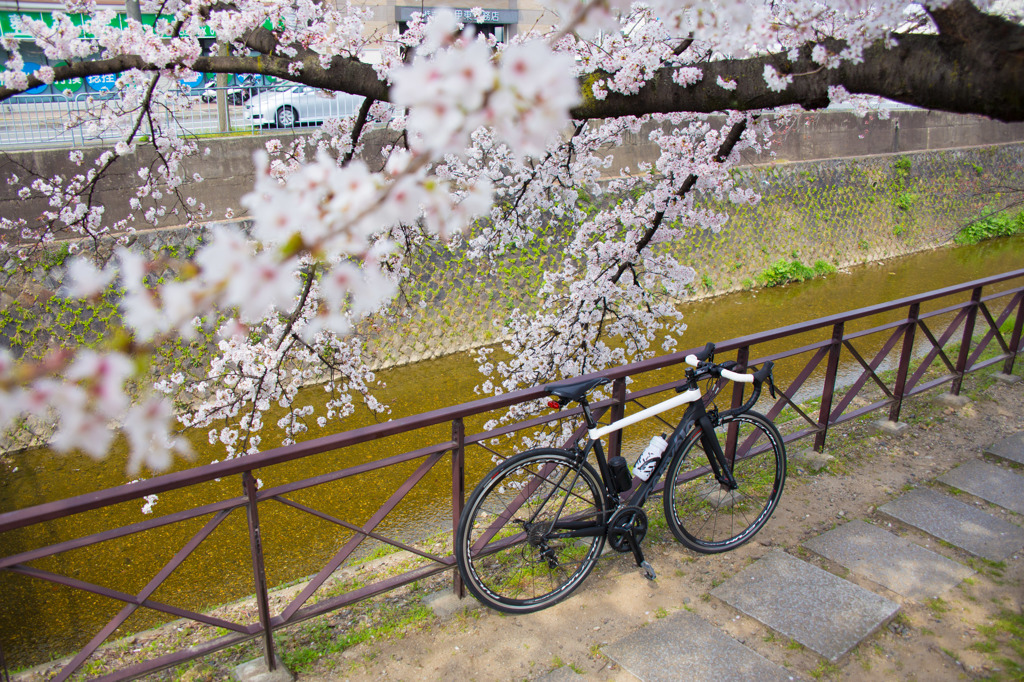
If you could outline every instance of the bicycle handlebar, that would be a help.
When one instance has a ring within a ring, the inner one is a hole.
[[[710,360],[713,356],[715,344],[709,341],[703,349],[695,354],[688,355],[684,358],[685,362],[693,367],[703,371],[713,377],[721,377],[735,382],[753,384],[753,393],[750,400],[741,407],[740,412],[748,409],[757,401],[763,383],[767,378],[772,395],[774,397],[774,385],[771,379],[774,362],[766,361],[759,370],[751,374],[735,372],[727,368],[728,363],[722,364],[717,364]]]
[[[715,376],[720,376],[735,382],[742,383],[753,383],[755,380],[755,375],[735,372],[720,366],[702,367],[700,358],[692,354],[685,357],[685,362],[690,365],[697,368],[708,369],[711,374]]]

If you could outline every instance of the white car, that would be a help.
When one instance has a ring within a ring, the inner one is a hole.
[[[206,103],[211,103],[216,101],[218,89],[224,89],[227,103],[236,105],[241,104],[248,99],[251,92],[251,87],[241,87],[235,86],[223,88],[218,88],[215,79],[207,82],[200,92],[200,99]]]
[[[320,123],[329,118],[352,116],[357,115],[364,98],[360,96],[340,92],[332,93],[304,86],[289,86],[283,88],[264,91],[250,99],[245,105],[243,111],[243,120],[254,126],[272,126],[287,128],[305,124]]]

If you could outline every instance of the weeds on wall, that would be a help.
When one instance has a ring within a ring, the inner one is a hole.
[[[973,245],[985,240],[998,237],[1010,236],[1024,233],[1024,210],[1014,213],[1010,211],[1003,211],[971,223],[957,233],[954,242],[959,245]]]
[[[798,260],[790,260],[780,259],[764,270],[756,275],[755,279],[762,287],[771,287],[780,286],[792,282],[800,282],[836,272],[836,267],[823,260],[816,261],[813,266],[807,266]]]
[[[690,295],[698,297],[757,287],[775,286],[829,273],[837,268],[898,256],[945,243],[956,233],[957,243],[972,244],[981,239],[1021,232],[1024,217],[1003,213],[975,220],[1001,199],[987,189],[994,185],[1024,185],[1024,170],[1019,163],[1019,145],[994,148],[904,155],[895,158],[851,159],[754,167],[734,170],[740,183],[762,195],[758,205],[722,206],[707,203],[711,210],[729,209],[730,219],[719,232],[699,231],[680,241],[658,244],[698,271]],[[436,357],[501,339],[509,310],[532,308],[545,271],[560,266],[559,234],[571,227],[550,216],[513,250],[486,261],[470,259],[462,250],[427,244],[404,263],[413,274],[391,312],[367,321],[361,330],[365,340],[365,354],[379,367]],[[4,295],[0,303],[0,343],[27,357],[38,357],[55,339],[88,346],[101,344],[117,325],[115,292],[94,310],[73,308],[57,292],[67,248],[59,245],[29,268],[11,265],[2,274]],[[153,252],[173,258],[188,258],[195,236],[182,233],[154,246]],[[170,349],[164,363],[199,362],[202,351],[201,345]],[[583,209],[614,198],[579,197]]]

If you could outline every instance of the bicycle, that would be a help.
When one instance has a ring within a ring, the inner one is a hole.
[[[656,577],[640,546],[649,524],[643,506],[665,473],[663,504],[668,525],[678,541],[695,552],[716,553],[731,550],[750,540],[770,518],[783,491],[786,473],[786,451],[780,432],[768,418],[752,410],[767,379],[773,398],[775,394],[771,361],[753,374],[735,372],[736,362],[714,363],[714,344],[708,343],[705,349],[684,359],[690,366],[676,396],[602,427],[594,419],[586,394],[610,380],[600,377],[544,387],[554,409],[578,402],[586,425],[587,440],[580,435],[566,448],[536,448],[511,457],[496,466],[474,489],[461,515],[454,547],[458,568],[469,591],[483,604],[507,613],[528,613],[544,609],[568,597],[586,579],[601,555],[606,540],[615,552],[631,552],[648,580]],[[648,456],[651,445],[637,461],[635,482],[623,457],[605,458],[601,437],[683,404],[690,404],[665,444],[663,456]],[[752,395],[741,407],[720,412],[711,402],[722,384],[719,380],[706,394],[697,387],[701,381],[722,379],[752,384]],[[597,472],[588,460],[591,450],[596,456]]]

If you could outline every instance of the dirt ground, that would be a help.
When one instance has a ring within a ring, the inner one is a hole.
[[[482,607],[469,597],[449,617],[431,617],[300,666],[299,681],[350,680],[531,680],[566,665],[584,680],[636,680],[602,653],[601,647],[682,608],[695,612],[767,658],[788,667],[799,678],[838,680],[878,680],[1024,679],[1022,602],[1024,598],[1024,562],[1019,554],[1000,564],[976,560],[948,545],[886,521],[875,512],[880,505],[915,486],[941,486],[932,480],[966,460],[981,457],[984,446],[1024,429],[1024,383],[1008,385],[980,377],[964,390],[972,401],[961,407],[946,407],[934,397],[923,397],[907,405],[901,418],[912,426],[900,436],[878,436],[867,420],[831,433],[828,453],[836,458],[823,470],[813,473],[794,460],[781,505],[764,530],[746,546],[725,555],[707,556],[691,553],[675,542],[666,528],[654,521],[646,543],[647,556],[660,576],[655,583],[644,579],[628,555],[606,555],[585,585],[567,600],[548,610],[525,616],[506,616]],[[764,554],[779,547],[901,604],[898,616],[834,665],[709,595],[710,590]],[[801,547],[801,543],[849,519],[861,519],[882,526],[974,568],[978,573],[940,598],[924,604],[911,601],[829,563]],[[960,498],[1021,524],[1021,517],[961,494]],[[396,598],[407,605],[432,587],[420,585],[417,591]],[[660,510],[659,499],[647,507]]]

